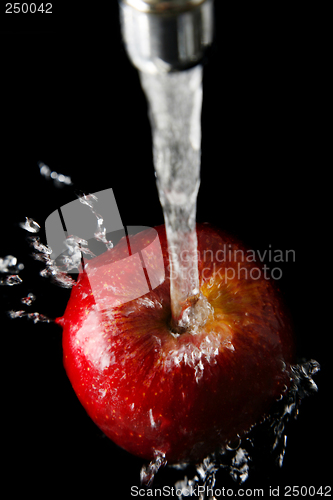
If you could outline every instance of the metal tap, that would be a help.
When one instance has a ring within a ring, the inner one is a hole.
[[[139,70],[153,74],[158,73],[176,71],[187,69],[197,64],[202,60],[206,47],[211,44],[213,37],[213,0],[120,0],[120,15],[123,38],[128,55],[131,61]]]

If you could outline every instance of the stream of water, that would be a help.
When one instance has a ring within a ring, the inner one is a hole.
[[[148,101],[153,141],[153,154],[158,192],[163,211],[167,238],[170,264],[170,281],[171,311],[175,329],[191,328],[197,317],[209,312],[204,297],[200,294],[198,270],[196,224],[196,212],[197,198],[200,182],[201,144],[202,73],[203,67],[198,65],[188,71],[154,74],[140,73],[141,83]]]

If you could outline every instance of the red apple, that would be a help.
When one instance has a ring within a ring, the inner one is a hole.
[[[268,413],[272,404],[283,394],[290,382],[290,364],[293,360],[293,342],[289,320],[271,279],[261,272],[257,262],[248,262],[243,245],[209,224],[197,224],[200,288],[212,309],[207,321],[196,330],[175,334],[171,328],[169,264],[164,226],[156,227],[163,255],[166,279],[161,283],[161,271],[153,244],[145,258],[149,259],[150,279],[156,288],[135,299],[147,286],[142,268],[130,262],[126,238],[122,239],[115,248],[90,261],[87,270],[83,270],[73,288],[64,316],[56,321],[63,327],[63,348],[65,369],[78,398],[94,422],[113,441],[131,453],[150,460],[158,453],[163,453],[169,464],[200,461],[209,453],[248,431]],[[147,230],[131,238],[132,255],[147,247],[154,239],[153,230]]]

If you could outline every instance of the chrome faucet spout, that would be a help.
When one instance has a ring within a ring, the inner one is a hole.
[[[123,38],[128,55],[134,66],[138,69],[152,74],[156,73],[176,71],[187,69],[199,63],[203,58],[206,48],[211,44],[213,37],[213,0],[120,0],[120,14]]]

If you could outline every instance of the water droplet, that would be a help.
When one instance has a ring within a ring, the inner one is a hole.
[[[17,273],[23,269],[24,269],[24,265],[20,263],[18,265],[17,260],[17,258],[11,255],[7,255],[6,257],[2,258],[0,258],[0,272],[3,273],[9,273],[7,272],[13,273],[11,274]]]
[[[292,368],[294,384],[296,385],[296,389],[300,398],[302,398],[314,392],[317,392],[318,388],[312,377],[314,375],[320,370],[320,365],[317,361],[313,360],[308,361],[294,366]]]
[[[86,195],[85,193],[81,193],[83,194],[79,195],[79,199],[81,203],[86,205],[90,207],[92,210],[94,207],[94,203],[98,201],[98,199],[95,195],[91,194]]]
[[[0,258],[0,273],[10,273],[9,275],[3,278],[0,278],[0,285],[12,286],[17,284],[21,284],[23,280],[19,277],[17,273],[23,269],[25,265],[17,263],[17,258],[11,255],[8,255],[4,258]]]
[[[103,230],[97,231],[94,234],[95,239],[99,241],[100,241],[106,245],[107,249],[109,249],[113,248],[113,244],[112,242],[107,240],[106,237],[106,229],[105,227],[101,229]],[[102,222],[103,224],[103,220],[102,218]],[[99,221],[98,222],[99,224]]]
[[[72,235],[67,238],[65,242],[71,255],[69,256],[64,256],[63,261],[65,271],[59,268],[51,258],[52,251],[51,247],[40,242],[40,237],[29,237],[28,239],[32,247],[37,251],[33,253],[34,259],[44,262],[47,266],[38,274],[45,278],[51,278],[54,283],[64,288],[71,288],[76,281],[66,274],[70,270],[75,267],[79,267],[81,263],[81,253],[82,247],[80,246],[88,243],[84,240]],[[89,253],[89,249],[85,249]]]
[[[26,219],[24,223],[20,223],[20,227],[31,233],[35,233],[39,232],[40,228],[40,225],[35,221],[31,218],[26,217]]]
[[[50,255],[52,254],[52,249],[47,245],[42,244],[39,237],[30,237],[29,240],[32,247],[39,252],[43,254]]]
[[[103,225],[104,221],[103,217],[95,211],[94,206],[98,201],[98,199],[95,195],[91,194],[77,193],[77,195],[81,203],[87,205],[90,209],[92,213],[96,216],[97,222],[97,229],[94,235],[95,239],[105,244],[108,250],[113,248],[113,242],[106,240],[106,229]]]
[[[13,311],[15,310],[11,310],[6,313],[10,316],[9,317],[13,319],[18,318],[23,318],[23,317],[27,318],[31,320],[35,323],[41,322],[48,323],[54,322],[54,320],[38,312],[28,313],[23,310]]]
[[[197,480],[198,480],[197,476],[191,480],[190,481],[186,475],[183,480],[177,481],[175,484],[175,489],[177,493],[178,499],[182,500],[183,499],[190,497],[197,497]],[[199,499],[202,500],[203,498],[202,494],[201,493]]]
[[[51,171],[51,170],[46,164],[42,162],[38,162],[38,165],[40,170],[40,174],[44,177],[48,179],[51,178],[54,182],[55,187],[60,187],[65,184],[68,185],[72,185],[72,182],[70,177],[62,174],[55,171]]]
[[[166,461],[165,454],[161,452],[157,451],[155,453],[156,458],[150,462],[147,466],[144,465],[141,470],[140,475],[141,484],[143,484],[147,486],[151,485],[153,481],[155,476],[160,468],[166,465]]]
[[[24,281],[17,275],[10,275],[6,277],[5,280],[2,280],[1,283],[2,284],[10,286],[21,284]]]
[[[13,319],[17,318],[22,317],[26,314],[24,310],[17,310],[19,311],[9,310],[8,313],[9,317]]]
[[[11,255],[7,255],[4,260],[3,263],[7,268],[15,266],[17,263],[17,258]]]
[[[28,319],[34,320],[33,321],[34,323],[43,322],[49,323],[55,321],[42,314],[37,312],[33,312],[35,313],[28,313],[27,315]]]
[[[65,273],[57,271],[52,277],[52,281],[56,284],[63,288],[72,288],[73,286],[76,282],[75,280]]]
[[[235,451],[240,447],[241,441],[240,437],[238,437],[237,440],[230,442],[226,445],[226,449],[231,451]]]
[[[45,177],[48,178],[50,176],[51,170],[45,163],[41,162],[39,162],[38,165],[40,169],[40,174]]]
[[[51,274],[50,270],[47,268],[44,269],[39,272],[40,276],[46,278],[50,276]]]
[[[230,471],[230,475],[234,481],[241,485],[244,482],[248,479],[249,471],[249,463],[251,459],[247,451],[242,448],[238,448],[235,455],[232,460],[232,466]]]
[[[36,296],[34,294],[30,293],[25,297],[21,298],[21,302],[26,305],[30,306],[36,300]]]
[[[281,467],[283,466],[283,462],[286,450],[287,440],[287,436],[286,433],[283,437],[282,446],[281,452],[279,454],[277,460],[278,466]]]
[[[96,257],[96,256],[92,251],[87,248],[85,248],[81,247],[80,249],[82,253],[85,253],[83,254],[88,255],[92,257]]]
[[[205,481],[210,475],[215,474],[218,469],[217,464],[215,458],[215,454],[211,454],[213,455],[208,456],[204,459],[202,463],[197,466],[197,474],[198,472],[200,478]]]

